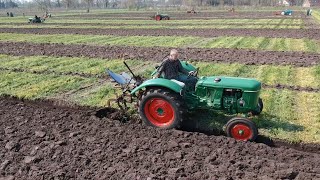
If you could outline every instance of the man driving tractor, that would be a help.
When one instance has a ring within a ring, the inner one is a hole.
[[[196,76],[199,69],[184,61],[178,61],[178,51],[173,49],[170,54],[155,71],[151,74],[154,78],[145,80],[134,74],[128,65],[124,63],[132,75],[128,78],[122,74],[117,74],[108,69],[106,70],[112,79],[120,86],[122,93],[117,99],[112,99],[108,101],[109,108],[111,100],[117,103],[121,110],[128,111],[127,103],[131,103],[135,102],[138,111],[141,118],[146,125],[164,129],[180,128],[187,114],[195,112],[199,109],[218,110],[226,114],[235,116],[227,121],[224,130],[227,136],[232,137],[238,140],[249,141],[254,141],[258,135],[258,129],[255,123],[247,117],[260,114],[263,109],[263,102],[260,96],[261,86],[261,82],[254,79],[237,77],[215,76],[206,76],[198,78]],[[197,89],[195,90],[195,84]]]
[[[181,82],[185,83],[188,87],[192,87],[193,91],[197,82],[197,78],[193,76],[195,73],[196,72],[192,71],[189,72],[183,68],[178,58],[178,52],[176,49],[172,49],[170,52],[170,54],[162,63],[158,69],[158,71],[156,77],[158,77],[159,78],[162,74],[165,79],[174,79]]]

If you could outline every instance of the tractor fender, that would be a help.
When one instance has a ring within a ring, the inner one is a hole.
[[[135,88],[131,91],[131,95],[135,94],[135,93],[141,89],[148,87],[164,87],[173,91],[177,93],[180,93],[182,90],[184,88],[177,83],[173,81],[166,79],[162,78],[158,78],[156,79],[151,79],[144,82],[139,86]]]

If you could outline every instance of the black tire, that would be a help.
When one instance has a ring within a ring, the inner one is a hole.
[[[227,136],[230,137],[231,137],[237,140],[248,141],[253,141],[257,138],[258,134],[258,130],[254,122],[248,119],[239,117],[235,117],[228,121],[225,127],[226,127],[225,131]],[[243,134],[240,133],[241,130]]]
[[[167,20],[171,19],[167,16],[166,16],[162,19]]]
[[[163,129],[179,128],[182,121],[184,109],[183,107],[183,103],[182,99],[180,95],[167,89],[153,88],[152,89],[148,89],[142,97],[139,103],[139,114],[143,122],[147,125]],[[163,117],[166,117],[162,119],[171,119],[167,122],[162,122],[158,121]],[[161,102],[165,105],[157,105],[161,103]],[[151,111],[153,107],[153,110],[158,109],[155,111]]]
[[[259,98],[258,103],[259,111],[253,111],[252,113],[253,115],[257,115],[261,114],[261,113],[263,109],[263,102],[261,98]]]

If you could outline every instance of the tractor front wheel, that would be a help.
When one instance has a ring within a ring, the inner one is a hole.
[[[226,125],[226,130],[225,130],[228,137],[231,137],[237,140],[246,141],[253,141],[257,138],[258,134],[258,130],[255,124],[255,123],[250,120],[245,118],[235,117],[228,121]]]
[[[140,116],[145,124],[151,126],[164,129],[170,129],[179,127],[181,122],[182,122],[183,110],[181,97],[180,95],[169,90],[163,89],[150,89],[146,91],[145,95],[143,95],[141,100],[139,104],[139,112]]]

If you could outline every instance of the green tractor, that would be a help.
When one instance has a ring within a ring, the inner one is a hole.
[[[44,23],[45,19],[45,18],[38,17],[35,17],[27,19],[29,20],[28,23]]]
[[[146,125],[164,129],[179,128],[187,112],[195,112],[200,109],[209,109],[220,110],[230,114],[239,114],[242,116],[237,116],[231,119],[226,123],[225,128],[226,135],[234,138],[238,140],[249,141],[254,141],[258,135],[258,130],[254,122],[246,117],[260,114],[263,108],[263,101],[259,98],[261,87],[261,83],[256,80],[252,79],[233,77],[214,76],[206,77],[197,77],[198,69],[184,61],[180,61],[184,69],[188,71],[194,71],[193,76],[198,78],[195,89],[188,87],[182,82],[161,78],[155,78],[144,80],[140,77],[135,75],[124,61],[124,63],[131,73],[132,77],[125,73],[121,74],[117,74],[107,69],[108,73],[119,86],[122,90],[122,94],[115,99],[108,101],[109,106],[111,101],[116,101],[121,109],[127,110],[127,103],[131,103],[135,102],[141,118]],[[156,70],[151,74],[153,75],[158,71]]]

